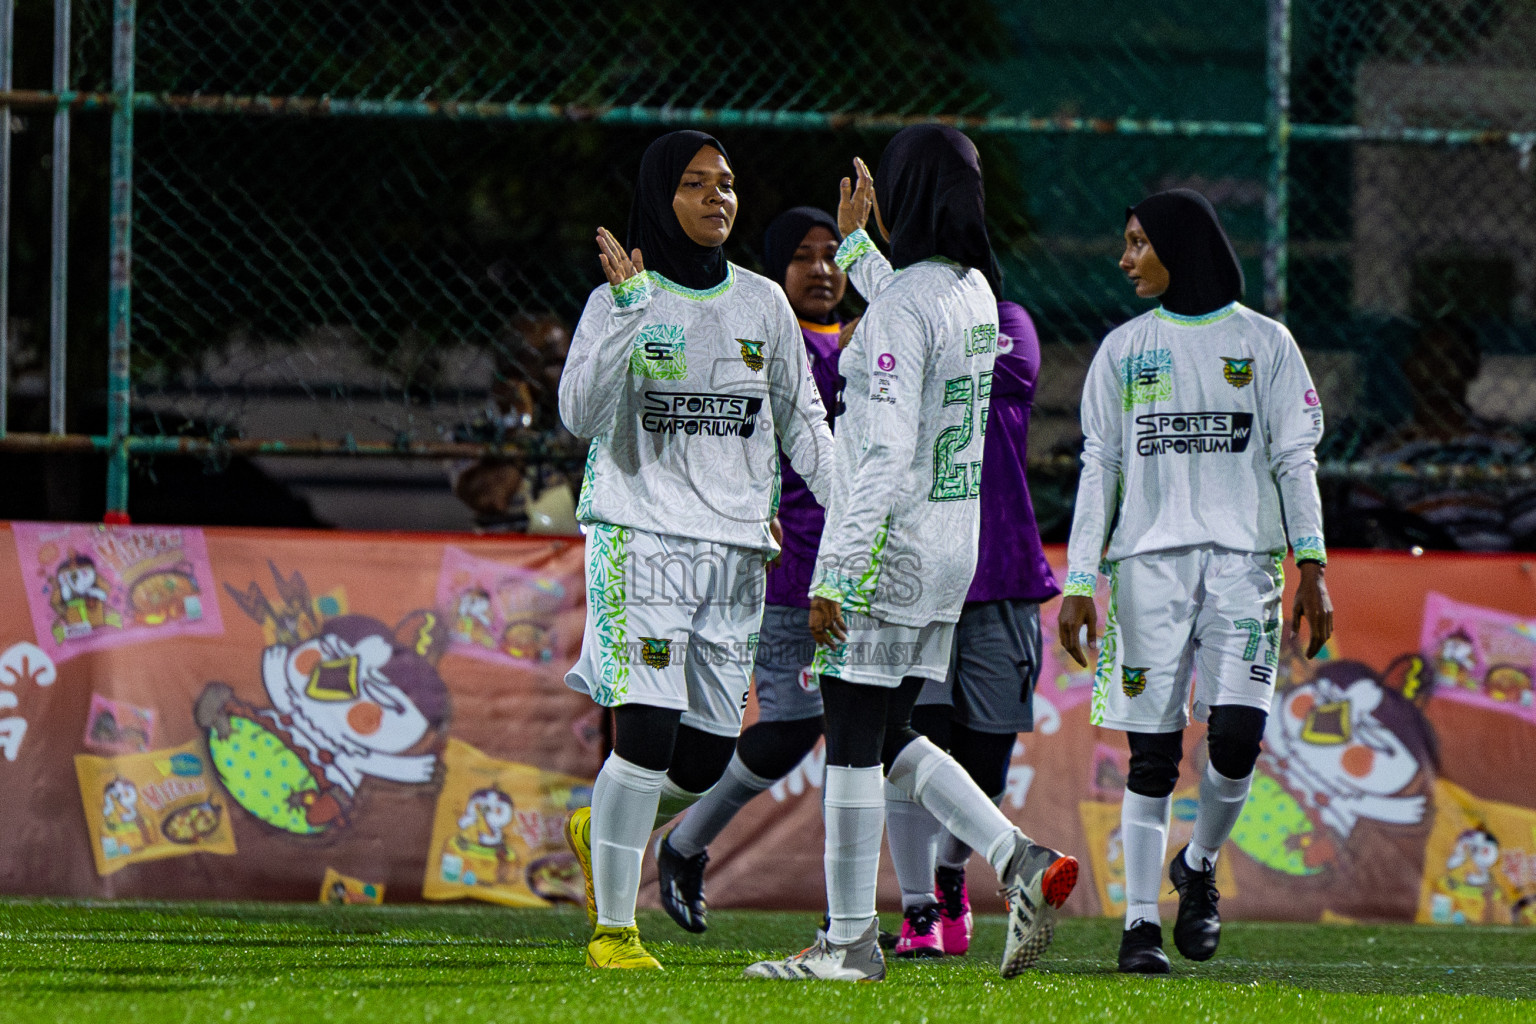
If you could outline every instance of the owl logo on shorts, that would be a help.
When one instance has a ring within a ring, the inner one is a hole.
[[[741,356],[746,366],[755,372],[763,370],[764,358],[762,354],[764,342],[741,339],[735,339],[739,342],[741,349]]]
[[[1240,389],[1251,383],[1253,376],[1253,358],[1240,359],[1228,357],[1222,357],[1224,365],[1223,372],[1224,379],[1233,387]]]
[[[667,667],[671,663],[670,638],[660,638],[640,637],[642,644],[642,660],[647,666],[659,669]]]
[[[1122,666],[1122,688],[1127,697],[1134,698],[1140,695],[1145,689],[1147,681],[1146,676],[1148,668],[1123,667]]]

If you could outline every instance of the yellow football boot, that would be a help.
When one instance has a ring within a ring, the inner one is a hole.
[[[662,965],[646,951],[640,941],[638,927],[634,925],[622,928],[597,925],[587,948],[587,965],[594,968],[635,969],[662,969]]]
[[[597,924],[591,848],[591,807],[580,807],[570,814],[565,826],[565,837],[568,845],[575,856],[583,874],[585,889],[585,909],[591,926],[596,928]]]

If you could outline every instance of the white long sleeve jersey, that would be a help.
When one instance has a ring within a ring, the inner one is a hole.
[[[839,601],[844,608],[896,624],[914,626],[957,621],[974,572],[980,519],[979,494],[984,427],[997,335],[996,300],[980,271],[932,259],[903,269],[874,295],[841,360],[844,410],[838,418],[832,487],[811,595]],[[838,255],[842,266],[858,258],[858,245],[872,246],[862,232],[851,235]]]
[[[1069,545],[1066,594],[1091,595],[1100,563],[1156,551],[1203,545],[1244,552],[1284,553],[1288,539],[1297,559],[1326,560],[1314,449],[1323,434],[1323,413],[1305,362],[1290,332],[1281,324],[1237,303],[1200,317],[1181,317],[1157,308],[1111,331],[1092,360],[1082,397],[1083,463]]]
[[[796,318],[781,289],[768,278],[729,264],[726,281],[707,291],[689,289],[647,271],[614,287],[604,283],[589,295],[559,383],[561,421],[576,435],[591,438],[576,516],[581,523],[597,522],[777,553],[769,525],[777,507],[779,479],[776,439],[819,501],[826,501],[833,445]]]

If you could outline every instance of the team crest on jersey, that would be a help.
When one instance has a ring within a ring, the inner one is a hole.
[[[1128,697],[1134,698],[1140,695],[1146,688],[1146,675],[1148,668],[1123,667],[1122,666],[1122,689]]]
[[[638,638],[642,641],[642,660],[647,666],[659,669],[667,667],[671,662],[671,646],[672,640],[668,638],[652,638],[643,636]]]
[[[760,341],[754,341],[738,338],[737,340],[741,348],[741,356],[746,366],[755,372],[763,370],[764,358],[762,352],[765,343]]]
[[[1235,388],[1241,389],[1251,383],[1253,376],[1253,358],[1240,359],[1228,357],[1222,357],[1224,365],[1223,370],[1224,379]]]

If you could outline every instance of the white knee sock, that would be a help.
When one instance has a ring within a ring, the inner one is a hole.
[[[1171,797],[1153,798],[1126,790],[1122,805],[1121,836],[1125,869],[1127,910],[1125,920],[1127,929],[1142,921],[1160,924],[1158,903],[1172,802]]]
[[[692,857],[703,851],[719,834],[745,804],[772,785],[774,780],[762,778],[749,770],[741,761],[738,755],[733,755],[724,775],[718,783],[710,789],[676,828],[670,833],[669,842],[675,851],[685,857]]]
[[[898,882],[902,889],[902,910],[937,902],[934,893],[934,873],[937,841],[943,829],[934,817],[899,788],[886,782],[884,787],[887,824],[886,836]]]
[[[1196,870],[1205,870],[1202,860],[1215,864],[1220,848],[1228,839],[1240,816],[1251,786],[1252,773],[1241,779],[1228,779],[1208,763],[1199,787],[1198,807],[1191,840],[1186,853],[1186,864]]]
[[[880,767],[857,768],[827,766],[824,791],[825,839],[824,865],[830,922],[828,937],[834,942],[851,942],[861,937],[875,918],[880,842],[884,821],[883,787]]]
[[[661,827],[695,804],[705,794],[690,792],[681,788],[669,778],[665,776],[659,795],[657,810],[653,822],[653,831]]]
[[[942,833],[938,844],[937,865],[953,870],[964,870],[973,852],[972,848],[948,831]],[[992,799],[994,805],[1000,807],[1004,794],[1000,793]]]
[[[891,766],[890,783],[905,792],[932,814],[940,824],[972,848],[982,851],[1001,877],[1014,853],[1016,838],[1021,834],[955,760],[925,737],[920,737],[904,747]]]
[[[593,789],[591,827],[593,877],[599,924],[612,927],[627,927],[635,924],[635,908],[640,879],[642,857],[649,838],[666,772],[644,769],[611,753],[599,774]]]

